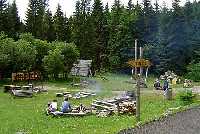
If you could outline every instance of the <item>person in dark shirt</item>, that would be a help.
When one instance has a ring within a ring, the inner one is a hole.
[[[159,78],[158,80],[157,78],[154,84],[155,89],[157,90],[161,90],[162,88],[160,84]]]
[[[71,111],[72,110],[71,107],[70,103],[68,102],[68,98],[65,98],[63,104],[62,102],[61,112],[66,113]]]
[[[163,90],[165,91],[169,89],[169,83],[167,79],[165,79],[163,86]]]

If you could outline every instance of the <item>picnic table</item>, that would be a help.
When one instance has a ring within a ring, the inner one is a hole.
[[[21,90],[21,87],[20,86],[12,85],[4,85],[4,91],[5,93],[13,90],[13,89],[17,90]]]

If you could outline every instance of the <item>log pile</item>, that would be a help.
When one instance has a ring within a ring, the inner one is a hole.
[[[92,109],[93,113],[97,114],[97,116],[102,117],[106,117],[113,114],[135,114],[136,110],[136,102],[134,98],[129,96],[123,96],[125,97],[120,97],[112,99],[106,100],[94,100],[92,104]]]

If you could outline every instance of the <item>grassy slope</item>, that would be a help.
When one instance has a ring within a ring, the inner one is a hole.
[[[20,131],[29,133],[34,134],[74,134],[112,134],[117,132],[122,129],[132,127],[136,124],[135,117],[126,115],[120,116],[113,116],[106,118],[99,118],[95,116],[79,117],[71,117],[53,118],[44,114],[44,109],[48,101],[55,98],[55,91],[52,90],[47,93],[40,94],[32,98],[22,99],[14,99],[8,94],[3,93],[0,89],[0,134],[13,134]],[[160,93],[151,92],[152,89],[153,88],[148,88],[150,89],[143,89],[142,93],[141,102],[141,116],[142,122],[149,120],[158,116],[165,112],[167,108],[174,107],[178,107],[178,102],[174,100],[170,101],[165,101]],[[89,105],[93,99],[100,98],[108,97],[112,95],[112,91],[130,89],[134,86],[123,82],[129,79],[129,76],[108,75],[109,81],[105,81],[97,80],[101,83],[102,91],[97,97],[90,98],[78,100],[71,100],[72,104],[76,105],[80,103]],[[63,90],[69,91],[72,90],[77,90],[79,89],[73,88],[65,83],[61,82],[57,83],[47,83],[50,89]],[[59,105],[63,98],[59,98]],[[146,90],[149,90],[150,92],[146,92]],[[2,85],[0,88],[3,88]]]

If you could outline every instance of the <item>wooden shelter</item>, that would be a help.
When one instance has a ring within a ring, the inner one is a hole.
[[[86,77],[91,75],[91,68],[92,60],[78,60],[77,64],[74,64],[71,70],[71,75],[78,76],[82,76]]]

